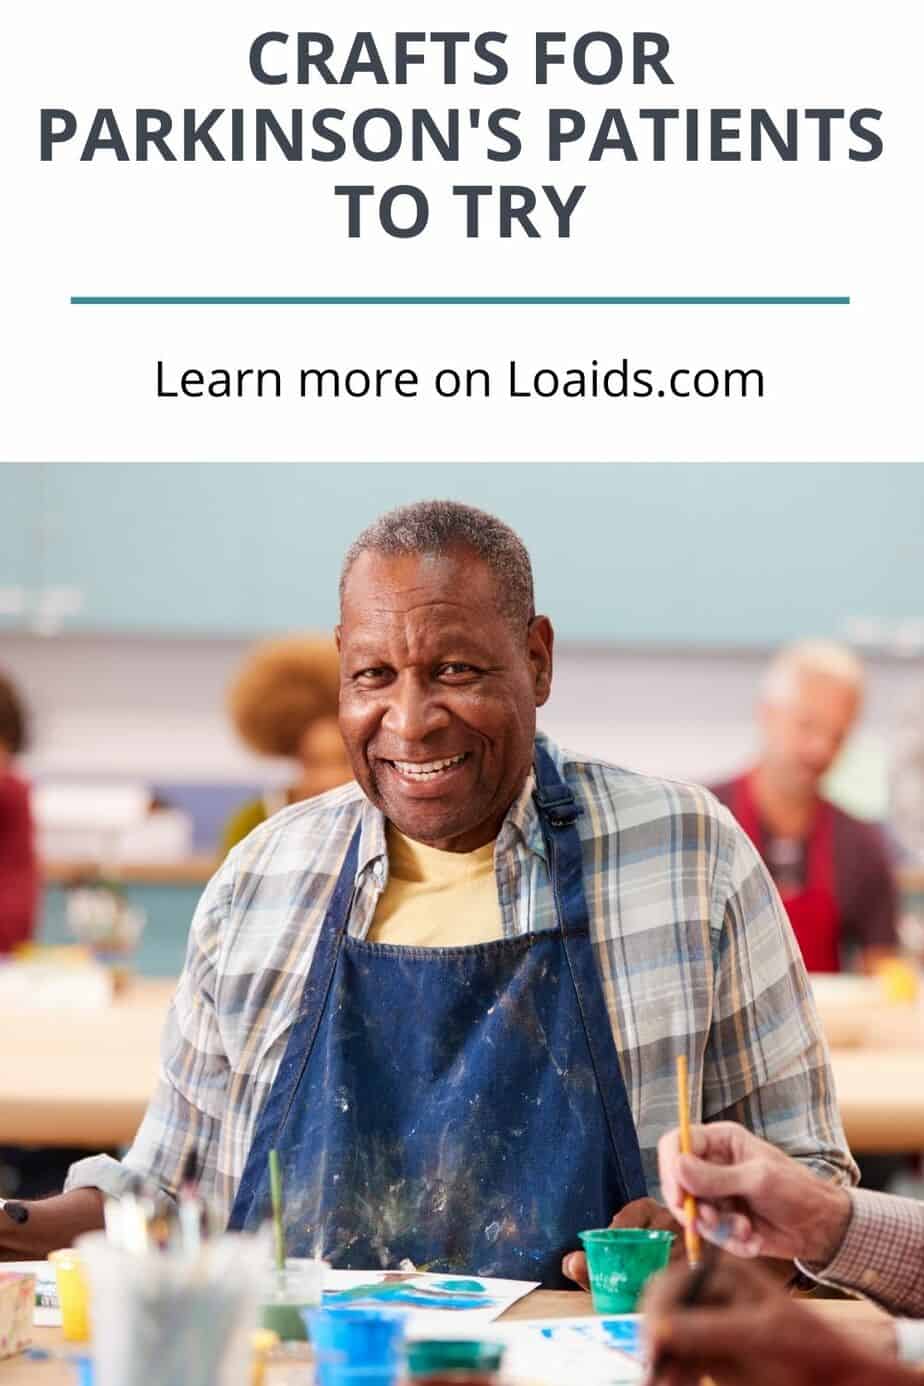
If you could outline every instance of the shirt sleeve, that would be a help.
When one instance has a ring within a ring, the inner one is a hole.
[[[99,1155],[75,1163],[68,1173],[65,1189],[91,1186],[117,1197],[137,1175],[149,1179],[171,1194],[177,1190],[189,1152],[197,1154],[200,1188],[208,1197],[216,1186],[218,1146],[228,1087],[229,1066],[217,1020],[215,993],[222,926],[228,917],[232,885],[233,862],[225,864],[205,889],[192,923],[184,968],[167,1014],[162,1037],[159,1081],[132,1145],[122,1161]]]
[[[716,872],[712,908],[713,976],[712,1022],[704,1056],[703,1117],[706,1121],[729,1120],[738,1122],[825,1177],[853,1185],[859,1178],[842,1129],[828,1052],[801,955],[780,897],[751,841],[726,812],[718,819],[725,843]]]
[[[835,1256],[827,1266],[809,1265],[799,1267],[816,1280],[858,1293],[877,1302],[891,1312],[917,1318],[924,1318],[924,1203],[863,1189],[851,1191],[852,1211],[845,1236]]]

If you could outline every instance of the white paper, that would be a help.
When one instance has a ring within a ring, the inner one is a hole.
[[[645,1374],[640,1332],[640,1315],[539,1320],[497,1325],[493,1332],[507,1347],[504,1365],[505,1378],[511,1382],[528,1381],[536,1386],[556,1386],[563,1381],[580,1382],[582,1386],[619,1386],[642,1381]]]
[[[325,1275],[324,1305],[346,1304],[393,1307],[407,1312],[407,1336],[412,1338],[440,1334],[463,1337],[472,1326],[493,1322],[516,1302],[538,1287],[538,1282],[427,1273],[342,1270],[331,1270]],[[365,1286],[369,1287],[368,1295],[356,1293]]]

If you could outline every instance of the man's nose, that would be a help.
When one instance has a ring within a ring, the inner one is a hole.
[[[450,719],[448,711],[441,703],[430,683],[413,678],[398,678],[393,688],[383,721],[384,729],[406,744],[421,742],[434,733],[447,727]]]

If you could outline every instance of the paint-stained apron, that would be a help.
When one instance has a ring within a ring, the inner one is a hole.
[[[531,1279],[560,1288],[562,1255],[576,1246],[579,1230],[604,1226],[625,1203],[647,1194],[638,1141],[591,942],[576,820],[582,811],[543,747],[536,746],[536,795],[558,919],[556,929],[459,948],[421,948],[363,942],[347,933],[358,852],[356,831],[321,929],[297,1018],[275,1081],[260,1117],[230,1219],[231,1228],[251,1228],[269,1216],[267,1153],[275,1146],[283,1165],[289,1255],[322,1255],[338,1268],[394,1267],[409,1259],[417,1268]]]
[[[841,910],[836,896],[833,841],[834,816],[830,805],[819,799],[806,848],[806,877],[802,888],[793,890],[782,889],[780,893],[801,951],[806,970],[811,973],[841,972]],[[732,812],[759,852],[764,856],[763,831],[756,800],[749,775],[744,775],[735,783],[730,804]]]

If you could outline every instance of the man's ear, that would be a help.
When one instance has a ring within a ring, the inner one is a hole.
[[[534,674],[535,686],[535,702],[537,707],[543,706],[550,696],[552,679],[553,664],[554,631],[548,616],[538,615],[531,620],[528,632],[528,654]]]
[[[338,624],[334,631],[334,635],[337,649],[339,654],[341,650],[341,637],[342,627]]]

